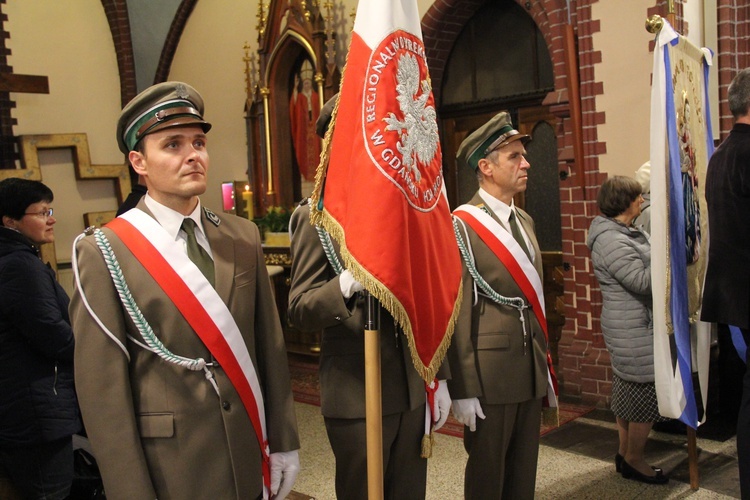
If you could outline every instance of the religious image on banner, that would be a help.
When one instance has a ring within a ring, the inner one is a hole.
[[[312,198],[311,220],[323,226],[339,243],[344,262],[357,281],[383,305],[406,335],[416,370],[427,383],[432,382],[448,348],[460,305],[462,269],[445,190],[436,111],[429,74],[416,0],[359,0],[340,92],[325,140]]]
[[[701,256],[701,222],[705,223],[705,218],[701,220],[700,201],[700,194],[698,188],[698,177],[696,161],[696,149],[690,130],[690,122],[694,119],[700,121],[700,117],[695,117],[690,113],[691,109],[688,91],[684,90],[681,93],[681,99],[679,103],[677,120],[678,124],[678,135],[680,158],[680,167],[683,196],[683,205],[685,225],[686,250],[686,261],[688,266],[697,264]],[[705,259],[701,262],[705,264]]]
[[[704,420],[707,396],[710,325],[699,321],[702,290],[708,255],[707,235],[708,221],[705,194],[705,180],[708,161],[713,152],[707,84],[712,55],[711,50],[698,48],[677,33],[666,21],[656,38],[651,99],[651,248],[655,381],[660,413],[664,416],[679,419],[694,429]]]
[[[292,140],[296,162],[303,182],[314,180],[315,173],[319,160],[321,148],[321,142],[315,130],[316,121],[320,113],[320,98],[314,87],[314,72],[312,64],[309,59],[305,59],[298,70],[294,75],[294,82],[289,105]]]

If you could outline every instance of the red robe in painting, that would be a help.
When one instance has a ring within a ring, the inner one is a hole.
[[[294,92],[290,102],[290,118],[294,151],[300,173],[303,180],[313,181],[319,160],[321,148],[320,138],[316,135],[315,124],[320,112],[320,105],[319,96],[314,90],[310,90],[309,98],[305,92]]]

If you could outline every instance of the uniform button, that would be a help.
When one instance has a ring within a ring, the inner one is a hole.
[[[222,403],[222,407],[225,411],[229,411],[231,408],[231,403],[228,401],[223,401]]]

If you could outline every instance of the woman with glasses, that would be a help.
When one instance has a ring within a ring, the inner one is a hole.
[[[72,435],[81,429],[73,377],[74,338],[68,315],[69,298],[56,280],[54,271],[39,258],[39,246],[54,241],[53,192],[42,182],[13,178],[0,181],[0,342],[0,474],[6,476],[25,499],[63,499],[69,495],[73,476]]]

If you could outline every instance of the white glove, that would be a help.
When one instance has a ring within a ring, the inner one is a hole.
[[[293,451],[270,453],[270,459],[271,481],[271,494],[273,498],[284,499],[291,492],[293,485],[300,470],[300,466],[298,450]]]
[[[352,297],[355,293],[364,290],[363,285],[356,281],[350,271],[348,269],[339,274],[339,279],[340,289],[344,298],[348,299]]]
[[[455,418],[461,423],[469,427],[470,431],[474,432],[476,429],[476,418],[477,416],[482,419],[486,419],[480,404],[478,398],[468,398],[464,399],[453,400],[453,413]]]
[[[451,406],[451,400],[447,385],[447,380],[440,380],[438,383],[438,387],[435,392],[434,399],[433,418],[437,420],[433,429],[436,431],[444,425],[449,415]]]

